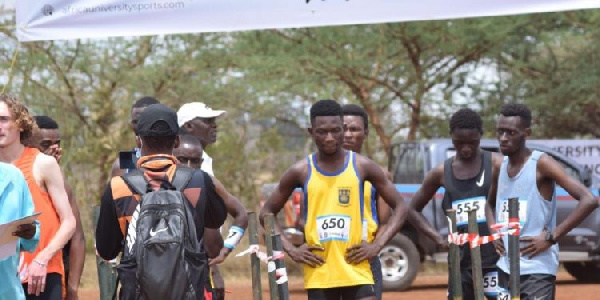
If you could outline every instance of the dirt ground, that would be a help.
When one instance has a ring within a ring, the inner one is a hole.
[[[422,275],[420,274],[409,290],[402,292],[384,292],[383,300],[400,299],[420,300],[439,299],[445,299],[447,283],[447,277],[445,274],[435,275]],[[585,284],[577,283],[567,272],[560,272],[558,277],[557,290],[557,300],[580,299],[599,299],[600,291],[600,284]],[[227,290],[226,299],[235,300],[252,300],[251,280],[233,280],[227,283]],[[295,300],[306,299],[306,294],[302,287],[302,282],[300,278],[293,278],[290,283],[290,300]],[[87,300],[95,300],[99,299],[99,291],[95,288],[88,287],[80,290],[80,299]],[[268,283],[263,280],[263,299],[269,299],[268,288]]]

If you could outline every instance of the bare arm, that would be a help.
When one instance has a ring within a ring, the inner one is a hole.
[[[264,218],[266,214],[271,214],[276,215],[282,209],[295,188],[302,184],[307,175],[308,165],[306,161],[300,161],[285,172],[276,188],[264,205],[259,215],[260,222],[264,225]],[[281,232],[281,228],[275,218],[275,230],[280,234],[284,251],[296,262],[315,267],[324,263],[324,259],[318,255],[311,252],[317,250],[323,251],[324,249],[317,246],[304,244],[299,247],[295,247]]]
[[[487,199],[487,206],[485,211],[486,215],[486,220],[488,225],[492,225],[496,223],[495,218],[494,212],[496,207],[496,201],[498,181],[501,165],[503,160],[503,156],[496,153],[492,153],[492,179]],[[496,232],[494,230],[490,229],[492,232]]]
[[[294,165],[283,174],[278,185],[263,206],[259,214],[259,221],[264,228],[264,218],[266,214],[271,214],[276,215],[282,209],[295,188],[301,183],[302,169],[304,164],[300,162]],[[285,236],[284,234],[281,234],[282,244],[285,251],[288,252],[295,247]],[[280,226],[276,220],[276,229],[279,234],[281,232]]]
[[[46,248],[41,251],[36,258],[47,263],[58,251],[62,249],[72,236],[75,230],[76,224],[66,191],[61,170],[58,164],[54,158],[43,154],[38,154],[34,164],[34,173],[40,174],[43,182],[52,201],[53,205],[60,220],[60,225],[58,230],[55,235],[51,240]]]
[[[391,210],[389,206],[383,199],[383,198],[378,195],[376,202],[377,210],[377,215],[379,222],[378,229],[376,235],[377,236],[381,234],[385,229],[387,226],[388,221],[391,214]],[[392,177],[390,173],[386,170],[382,168],[382,169],[386,175],[387,179],[391,181]]]
[[[372,161],[364,157],[357,157],[357,162],[362,168],[364,176],[364,180],[372,183],[375,187],[379,194],[386,203],[392,209],[392,213],[386,226],[373,242],[379,249],[377,252],[392,238],[406,220],[408,211],[408,206],[393,184],[379,166]]]
[[[221,197],[224,201],[227,211],[234,219],[234,225],[243,229],[246,229],[248,224],[248,217],[247,212],[242,204],[239,199],[234,196],[227,191],[223,185],[218,179],[211,177],[215,186],[216,191]],[[230,246],[226,246],[221,238],[220,244],[220,248],[215,256],[209,256],[216,259],[211,261],[211,265],[222,263],[229,254],[233,249],[231,245],[235,246],[232,241]],[[220,235],[219,231],[216,232]],[[234,235],[237,232],[233,232]],[[241,238],[241,234],[239,237]]]
[[[223,240],[221,235],[219,229],[205,228],[204,231],[204,241],[205,239],[204,247],[206,251],[208,258],[214,258],[219,255],[223,244]]]
[[[548,155],[543,155],[538,162],[538,172],[540,172],[542,176],[552,180],[562,187],[575,199],[579,201],[579,202],[573,211],[569,214],[565,220],[559,224],[557,226],[553,233],[553,237],[557,240],[564,236],[580,223],[591,213],[598,207],[598,203],[588,189],[578,181],[569,176],[561,165]]]
[[[408,216],[410,222],[415,228],[435,242],[438,245],[445,245],[446,242],[439,233],[427,220],[421,213],[423,209],[435,195],[437,191],[443,184],[444,163],[442,163],[432,170],[428,172],[419,190],[414,195],[410,204],[409,217]]]
[[[222,183],[216,178],[212,177],[217,193],[223,198],[228,214],[232,216],[234,220],[233,224],[241,228],[246,229],[248,225],[248,215],[246,210],[243,205],[238,198],[234,196],[227,191]]]
[[[77,299],[77,293],[80,282],[80,280],[84,266],[85,256],[85,239],[79,210],[76,199],[71,188],[65,183],[65,187],[76,223],[75,231],[71,239],[71,243],[69,255],[69,274],[67,290],[67,299]]]
[[[503,156],[496,153],[492,153],[492,179],[486,203],[485,211],[486,221],[488,224],[488,226],[492,225],[496,223],[495,218],[494,212],[496,207],[496,201],[498,181],[501,165],[503,160]],[[504,245],[502,239],[498,239],[493,242],[495,248],[497,253],[502,256],[505,254],[505,250]],[[495,233],[497,231],[489,227],[491,233]]]
[[[39,153],[36,157],[33,166],[33,174],[35,179],[41,186],[45,187],[51,199],[55,210],[59,218],[60,224],[58,230],[50,240],[49,244],[37,254],[32,264],[29,266],[27,275],[28,289],[27,293],[38,295],[44,291],[46,282],[47,266],[50,259],[56,255],[64,246],[72,236],[76,226],[75,221],[67,195],[60,167],[54,157]]]

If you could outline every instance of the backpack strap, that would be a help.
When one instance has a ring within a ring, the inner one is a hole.
[[[207,197],[202,197],[202,190],[199,196],[200,205],[201,217],[199,218],[201,223],[201,228],[204,228],[204,214],[206,210],[206,202],[209,200],[205,198]],[[202,189],[206,190],[206,185],[205,176],[210,176],[209,174],[199,169],[198,170],[199,175],[198,181]]]
[[[135,170],[127,173],[122,176],[122,177],[125,182],[133,191],[141,196],[145,195],[149,190],[149,188],[148,183],[144,177],[142,172],[139,170]]]
[[[177,190],[180,191],[186,186],[187,186],[190,181],[193,177],[194,169],[189,168],[181,166],[177,166],[176,169],[171,185]]]

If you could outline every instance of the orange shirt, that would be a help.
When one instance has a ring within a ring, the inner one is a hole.
[[[21,156],[13,164],[19,168],[25,177],[32,196],[35,209],[36,212],[42,212],[38,218],[41,232],[39,245],[34,253],[22,252],[21,264],[19,274],[23,275],[28,267],[39,252],[47,247],[51,240],[56,234],[60,226],[60,220],[49,194],[38,185],[33,175],[33,166],[35,159],[40,152],[38,149],[26,147]],[[62,256],[62,250],[60,250],[48,261],[47,273],[59,273],[64,278],[64,268]]]

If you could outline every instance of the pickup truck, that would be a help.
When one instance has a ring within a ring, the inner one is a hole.
[[[379,258],[382,265],[384,290],[404,290],[410,287],[416,277],[422,262],[431,261],[438,263],[447,263],[447,253],[438,251],[435,244],[430,239],[420,236],[418,231],[409,222],[405,224],[392,240],[380,251]],[[408,203],[423,181],[427,172],[455,154],[455,150],[450,139],[398,143],[392,147],[388,169],[391,173],[393,181],[397,189]],[[559,241],[560,259],[567,271],[579,281],[600,283],[600,209],[596,209],[580,225]],[[545,152],[563,165],[567,173],[587,186],[599,200],[600,178],[593,176],[591,170],[577,163],[559,152],[532,141],[528,143],[528,148]],[[303,195],[302,190],[296,189],[282,211],[277,217],[286,235],[295,245],[303,242],[300,205]],[[448,236],[448,223],[441,206],[444,191],[442,187],[424,208],[422,212],[431,225],[443,236]],[[557,186],[557,224],[565,219],[577,203],[565,190]],[[482,140],[480,146],[484,150],[499,152],[499,146],[497,140]],[[262,199],[260,207],[277,184],[266,184],[261,189]]]
[[[402,290],[408,288],[415,278],[420,267],[420,262],[431,260],[437,263],[447,263],[447,253],[438,251],[434,243],[427,238],[421,237],[416,229],[407,223],[399,232],[382,250],[379,256],[382,263],[384,289]],[[451,140],[446,139],[415,142],[404,142],[393,145],[388,166],[397,189],[408,203],[419,188],[427,172],[456,153]],[[580,224],[559,241],[559,257],[566,270],[578,280],[586,282],[600,282],[600,209],[597,209]],[[591,170],[577,163],[559,152],[530,140],[527,145],[531,149],[543,151],[561,163],[568,174],[586,185],[599,200],[600,179],[593,176]],[[447,220],[441,206],[444,191],[442,187],[422,212],[429,222],[444,237],[449,233]],[[557,224],[563,221],[578,203],[563,189],[557,186]],[[499,152],[499,146],[497,140],[482,140],[480,147],[485,150]]]

